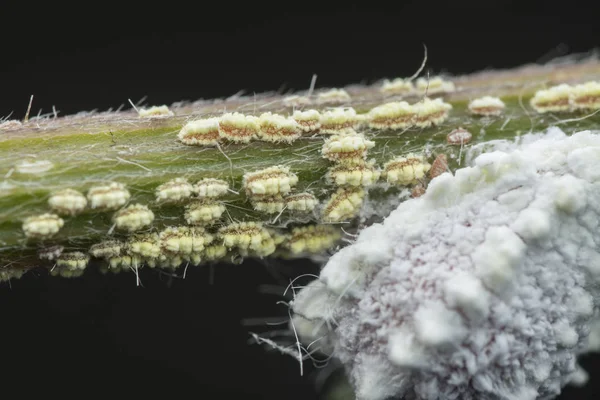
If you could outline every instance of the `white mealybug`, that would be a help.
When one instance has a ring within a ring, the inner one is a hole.
[[[455,91],[455,86],[453,82],[444,80],[442,77],[435,77],[428,79],[423,77],[417,79],[416,84],[416,88],[419,92],[428,94],[447,93]]]
[[[473,100],[469,103],[468,108],[471,113],[476,115],[487,116],[498,116],[502,114],[505,108],[505,104],[500,98],[496,97],[489,96],[485,96]]]
[[[85,196],[78,191],[71,189],[65,189],[52,194],[49,199],[48,203],[51,209],[61,215],[70,215],[72,216],[77,214],[84,210],[87,205],[87,200]]]
[[[341,237],[340,230],[332,225],[308,225],[310,226],[296,227],[292,229],[290,238],[286,243],[286,247],[294,254],[308,253],[315,254],[320,253],[332,247]]]
[[[56,261],[56,266],[49,272],[53,276],[59,275],[66,278],[77,277],[82,275],[89,262],[89,257],[87,254],[80,252],[67,252],[60,255]]]
[[[470,142],[472,138],[472,134],[467,130],[461,127],[460,127],[451,131],[447,136],[447,140],[448,144],[453,145],[462,145],[466,144]]]
[[[334,135],[328,138],[323,145],[321,153],[323,157],[331,161],[342,163],[355,163],[363,161],[366,157],[368,150],[376,144],[372,141],[368,140],[361,134],[354,133],[352,134]]]
[[[391,102],[372,108],[368,114],[368,126],[375,129],[405,129],[414,125],[415,119],[415,110],[410,104],[404,101],[399,102]]]
[[[350,95],[343,89],[338,89],[335,88],[319,93],[316,100],[317,104],[334,104],[345,103],[351,101]]]
[[[220,197],[226,194],[229,190],[229,184],[225,181],[220,179],[210,178],[205,178],[197,182],[193,187],[193,192],[200,198],[215,198]]]
[[[279,194],[277,195],[255,196],[251,196],[251,202],[254,210],[265,213],[270,214],[278,213],[282,211],[285,205],[283,197]]]
[[[12,130],[21,128],[23,125],[21,121],[12,119],[14,120],[8,120],[1,122],[0,123],[0,130]]]
[[[209,199],[203,200],[193,201],[185,207],[184,217],[187,223],[191,225],[206,225],[211,224],[219,220],[225,211],[225,207],[222,203]]]
[[[160,106],[153,106],[149,108],[141,108],[137,110],[139,118],[164,118],[174,116],[174,114],[165,104]]]
[[[381,173],[379,169],[374,164],[374,162],[366,162],[362,161],[354,164],[341,164],[331,167],[326,174],[326,178],[329,183],[339,186],[360,186],[365,187],[373,185],[379,178]]]
[[[400,95],[409,94],[414,91],[414,86],[411,80],[400,78],[396,78],[392,80],[384,80],[382,85],[380,89],[380,92],[387,95]]]
[[[574,86],[572,90],[570,100],[573,107],[577,109],[586,109],[593,110],[600,109],[600,81],[591,81],[585,83]]]
[[[64,225],[64,220],[57,215],[48,213],[34,216],[26,218],[23,223],[22,228],[27,238],[36,238],[43,239],[53,237]]]
[[[340,222],[349,220],[357,216],[362,206],[365,194],[364,188],[356,187],[342,188],[338,188],[338,189],[330,198],[323,210],[323,220],[326,222]]]
[[[64,249],[64,246],[58,245],[54,245],[56,246],[46,247],[38,251],[38,255],[39,259],[52,261],[57,259],[62,253]]]
[[[117,182],[113,182],[106,185],[96,186],[89,189],[87,193],[87,197],[91,209],[107,210],[116,209],[127,203],[131,196],[125,185]]]
[[[0,268],[0,282],[7,282],[13,279],[20,279],[27,271],[27,269],[23,268]]]
[[[139,204],[132,204],[116,212],[113,217],[113,221],[117,229],[133,232],[149,226],[154,221],[154,214],[147,206]]]
[[[125,247],[124,243],[118,240],[108,240],[92,245],[89,250],[89,253],[94,257],[108,260],[115,257],[119,257]]]
[[[273,239],[268,231],[260,223],[254,222],[242,222],[230,224],[219,229],[218,236],[222,241],[223,245],[230,249],[235,247],[243,256],[252,253],[262,256],[272,254],[275,250],[275,245]]]
[[[204,248],[203,257],[206,261],[212,261],[219,260],[223,258],[227,255],[228,250],[224,245],[220,244],[212,244]]]
[[[530,100],[530,104],[535,111],[539,113],[554,112],[565,112],[571,110],[570,99],[573,87],[567,84],[561,84],[550,88],[542,90],[538,90]]]
[[[202,119],[187,122],[180,131],[178,135],[178,140],[186,145],[209,146],[216,145],[220,139],[219,128],[219,118],[214,117],[210,118]]]
[[[288,167],[282,166],[274,166],[265,169],[244,174],[243,179],[243,186],[248,196],[259,195],[273,195],[280,194],[284,195],[290,192],[292,188],[297,184],[298,180],[297,175],[291,172]]]
[[[296,107],[301,106],[308,105],[312,104],[310,98],[306,96],[295,95],[292,95],[284,97],[283,102],[285,106],[292,107]]]
[[[415,115],[414,125],[421,128],[425,128],[442,123],[448,116],[449,111],[453,107],[439,98],[433,100],[428,98],[425,98],[421,101],[412,105]]]
[[[259,126],[258,137],[261,140],[271,142],[285,142],[290,143],[301,137],[301,132],[297,123],[293,118],[287,117],[269,112],[260,115],[258,122]]]
[[[320,132],[328,134],[351,133],[361,125],[364,119],[363,116],[357,114],[353,108],[349,107],[345,108],[339,107],[321,113],[320,124]]]
[[[298,126],[303,132],[308,133],[315,132],[319,130],[321,126],[321,121],[320,123],[321,115],[318,110],[311,109],[304,111],[294,111],[292,118],[297,122]]]
[[[165,251],[174,254],[185,256],[193,254],[199,255],[205,248],[209,244],[213,241],[213,236],[200,227],[192,227],[180,226],[178,227],[169,227],[159,233],[161,248]]]
[[[90,256],[86,254],[81,252],[63,252],[57,259],[56,266],[60,268],[64,268],[70,270],[82,270],[86,268],[88,264]]]
[[[319,202],[317,198],[312,194],[310,193],[296,193],[288,196],[284,198],[286,209],[292,211],[308,212],[313,211]]]
[[[221,137],[235,143],[247,143],[257,137],[259,129],[258,118],[254,116],[249,116],[236,112],[232,113],[227,113],[222,116],[219,121],[219,133]]]
[[[53,162],[46,160],[22,160],[17,162],[14,167],[16,172],[23,174],[39,174],[51,170],[54,166]]]
[[[137,257],[137,259],[146,261],[152,263],[152,260],[156,260],[160,256],[161,252],[159,237],[156,233],[147,233],[143,234],[135,234],[130,236],[125,245],[125,248],[128,255]]]
[[[397,157],[385,164],[383,174],[389,184],[408,185],[415,183],[419,180],[422,179],[429,170],[431,166],[422,155],[409,154],[404,157]]]
[[[155,191],[156,197],[156,202],[179,202],[187,199],[191,196],[193,191],[193,186],[186,180],[188,179],[178,177],[165,183],[158,186]]]

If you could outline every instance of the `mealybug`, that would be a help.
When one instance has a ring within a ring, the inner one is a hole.
[[[203,119],[188,122],[183,126],[178,135],[178,140],[187,145],[213,146],[217,144],[220,138],[219,129],[219,119],[215,117],[211,118]]]
[[[431,166],[424,158],[425,157],[418,155],[410,154],[405,157],[398,157],[388,162],[384,166],[384,175],[388,183],[403,185],[407,185],[415,183],[422,178],[423,178]]]
[[[27,238],[38,238],[42,239],[54,236],[64,225],[64,220],[57,215],[48,213],[34,216],[26,218],[23,223],[22,228]]]
[[[84,210],[87,205],[87,198],[81,193],[72,189],[64,189],[51,195],[48,201],[48,203],[51,209],[59,214],[72,216],[77,214]]]
[[[133,232],[148,226],[154,221],[154,214],[147,206],[139,204],[132,204],[118,211],[117,211],[113,217],[113,221],[117,229]]]

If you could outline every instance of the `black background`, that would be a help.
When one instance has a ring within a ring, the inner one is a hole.
[[[333,87],[356,82],[411,75],[421,63],[424,42],[429,50],[428,68],[432,73],[447,72],[457,74],[547,60],[553,56],[590,50],[600,44],[598,9],[593,2],[503,1],[433,2],[429,1],[393,2],[332,3],[292,2],[274,4],[219,2],[137,4],[82,3],[66,7],[53,3],[2,4],[0,63],[0,115],[23,119],[30,95],[34,94],[32,114],[51,112],[54,105],[61,115],[92,109],[104,110],[147,96],[147,105],[169,104],[176,101],[229,96],[243,89],[247,93],[284,89],[307,89],[313,72],[318,75],[317,87]],[[281,284],[287,278],[315,270],[315,265],[305,261],[281,264],[274,261],[215,266],[212,285],[209,268],[189,269],[187,278],[172,280],[152,272],[141,275],[144,287],[136,287],[132,275],[106,276],[91,273],[77,280],[50,279],[43,274],[31,274],[22,280],[0,286],[0,374],[4,388],[15,388],[21,396],[109,395],[263,399],[316,399],[311,369],[301,378],[295,361],[247,343],[249,331],[266,329],[241,325],[243,318],[285,316],[286,308],[274,303],[281,298],[260,292],[260,284]],[[600,385],[593,379],[584,389],[567,388],[562,398],[593,399]],[[600,364],[593,356],[582,361],[590,372]],[[277,279],[273,271],[285,276]]]

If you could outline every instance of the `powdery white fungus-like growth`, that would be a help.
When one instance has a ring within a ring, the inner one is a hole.
[[[87,200],[85,196],[78,191],[71,189],[65,189],[52,194],[47,201],[51,209],[61,215],[70,215],[72,216],[77,214],[84,210],[87,205]]]
[[[268,214],[272,214],[281,212],[284,208],[285,204],[284,198],[280,195],[266,195],[264,196],[255,196],[251,197],[252,207],[253,205],[254,210]]]
[[[386,79],[383,83],[381,89],[380,87],[380,92],[387,95],[399,95],[408,94],[414,91],[414,86],[411,80],[400,78],[396,78],[390,81]]]
[[[355,242],[333,255],[321,271],[320,278],[300,291],[292,303],[292,309],[306,324],[298,333],[306,345],[316,339],[328,344],[333,354],[344,366],[359,400],[383,400],[388,398],[477,400],[482,399],[551,399],[559,394],[563,386],[581,374],[575,357],[587,351],[597,319],[600,294],[600,254],[597,244],[600,239],[600,208],[596,200],[600,195],[600,176],[596,164],[600,151],[600,135],[585,131],[568,136],[555,127],[544,134],[524,135],[515,143],[507,143],[475,158],[469,166],[433,179],[424,195],[403,202],[380,224],[375,224],[361,231]]]
[[[365,159],[368,151],[371,148],[376,144],[372,141],[368,140],[361,134],[354,133],[352,134],[348,134],[334,135],[325,140],[321,152],[323,157],[331,161],[342,163],[359,163]]]
[[[429,172],[429,178],[432,179],[448,171],[448,162],[446,154],[438,154],[431,165]]]
[[[127,203],[131,196],[125,185],[117,182],[113,182],[109,184],[93,187],[88,190],[87,197],[91,209],[107,210],[116,209]]]
[[[410,154],[401,157],[397,157],[385,164],[383,174],[388,183],[402,185],[409,185],[415,183],[424,177],[431,167],[431,166],[422,155]]]
[[[317,198],[311,193],[297,193],[288,196],[284,199],[285,203],[286,209],[291,211],[308,212],[313,211],[319,202]]]
[[[193,187],[193,191],[198,197],[203,198],[215,198],[220,197],[228,193],[229,188],[229,184],[225,181],[220,179],[210,178],[205,178],[197,182]]]
[[[353,187],[347,188],[340,188],[333,194],[325,205],[323,211],[323,221],[328,222],[340,222],[349,220],[358,215],[364,201],[365,193],[364,189]]]
[[[319,93],[317,96],[316,103],[319,104],[334,104],[345,103],[351,101],[351,96],[343,89],[338,89],[334,88],[324,92]]]
[[[318,110],[310,109],[312,110],[301,111],[297,110],[293,112],[292,118],[297,122],[298,126],[303,132],[308,133],[315,132],[319,130],[321,126],[321,115]]]
[[[165,104],[160,106],[153,106],[149,108],[142,108],[138,109],[138,114],[140,118],[164,118],[174,116],[174,114]]]
[[[368,126],[375,129],[405,129],[414,125],[415,115],[415,110],[408,102],[403,101],[401,102],[390,102],[373,108],[369,111],[368,118]]]
[[[139,204],[132,204],[116,212],[113,217],[113,221],[117,229],[133,232],[149,226],[154,221],[154,214],[147,206]]]
[[[422,93],[432,94],[443,93],[449,93],[455,91],[455,84],[451,81],[447,81],[440,77],[426,78],[423,77],[416,80],[416,90]]]
[[[586,109],[593,110],[600,109],[600,82],[596,81],[592,81],[586,83],[574,86],[571,93],[570,101],[573,107],[577,109]]]
[[[108,260],[111,258],[120,256],[125,246],[123,242],[116,240],[108,240],[92,245],[89,250],[89,254],[96,258],[99,258]]]
[[[257,137],[259,129],[258,118],[254,116],[249,116],[236,112],[232,113],[227,113],[222,116],[219,121],[219,133],[221,137],[235,143],[247,143]]]
[[[62,253],[64,249],[64,246],[59,245],[55,245],[55,246],[46,247],[38,251],[38,255],[39,259],[52,261],[57,259]]]
[[[219,128],[219,118],[213,117],[211,118],[201,119],[187,122],[182,128],[178,135],[178,140],[187,145],[208,146],[216,145],[220,139]]]
[[[530,104],[537,113],[556,112],[563,112],[571,110],[570,99],[573,87],[567,84],[562,84],[543,90],[538,90],[530,100]]]
[[[428,98],[424,98],[423,100],[413,105],[413,110],[415,114],[414,123],[415,127],[426,128],[435,125],[441,124],[448,116],[448,114],[452,107],[449,103],[445,103],[442,99],[439,98],[432,100]]]
[[[365,187],[373,185],[380,177],[381,172],[374,164],[374,162],[363,162],[365,161],[354,164],[341,164],[330,167],[326,175],[326,180],[330,183],[339,186],[361,186]]]
[[[205,200],[193,201],[185,207],[184,217],[187,223],[191,225],[205,225],[213,223],[220,219],[226,208],[222,203],[213,200],[207,199]]]
[[[298,177],[294,173],[290,172],[289,168],[284,166],[274,166],[265,169],[244,174],[243,179],[243,186],[248,196],[261,195],[275,195],[280,194],[284,195],[290,192],[292,188],[298,183]]]
[[[345,108],[340,107],[325,111],[326,112],[321,113],[320,122],[320,132],[328,134],[345,133],[352,133],[355,129],[359,127],[363,120],[363,117],[357,114],[355,110],[351,107]]]
[[[27,238],[36,238],[43,239],[53,237],[64,225],[64,220],[57,215],[48,213],[32,216],[25,219],[22,225],[22,228]]]
[[[489,116],[498,116],[502,114],[505,108],[505,104],[500,98],[496,97],[489,96],[485,96],[473,100],[469,103],[468,108],[471,113],[476,115]]]
[[[289,95],[291,96],[284,97],[283,102],[285,106],[292,107],[302,106],[311,104],[311,101],[309,97],[297,95]]]
[[[156,197],[156,202],[179,202],[188,199],[192,194],[193,190],[193,186],[184,178],[176,178],[158,186],[155,191]]]
[[[260,115],[258,122],[259,126],[258,136],[260,140],[271,142],[285,142],[290,143],[301,137],[301,132],[297,123],[293,118],[267,112]]]
[[[308,225],[310,226],[296,227],[291,230],[291,236],[286,243],[286,247],[295,255],[305,253],[316,254],[321,253],[328,249],[332,248],[341,237],[340,230],[332,225]]]
[[[15,164],[15,171],[22,174],[39,174],[51,170],[54,166],[53,162],[46,160],[21,160]]]
[[[462,145],[466,144],[470,142],[472,138],[472,134],[467,130],[461,127],[460,127],[451,131],[447,136],[447,143],[451,145]]]
[[[266,256],[272,254],[275,250],[275,245],[273,239],[268,230],[263,227],[262,224],[255,222],[241,222],[230,224],[219,229],[218,236],[222,241],[223,245],[230,249],[235,248],[243,255],[254,254],[260,256]]]

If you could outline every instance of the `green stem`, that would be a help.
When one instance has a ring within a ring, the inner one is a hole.
[[[94,113],[57,118],[33,118],[14,129],[0,130],[0,191],[0,276],[17,276],[8,272],[39,266],[53,267],[53,262],[42,263],[38,257],[38,249],[60,244],[67,250],[87,253],[91,245],[111,237],[125,239],[129,236],[118,232],[111,234],[113,211],[104,212],[88,209],[73,217],[64,217],[65,225],[54,237],[43,241],[26,238],[22,230],[23,219],[48,212],[48,198],[55,191],[70,188],[84,193],[92,186],[112,181],[125,184],[131,194],[129,202],[148,205],[156,216],[151,228],[155,233],[169,226],[185,225],[182,204],[173,205],[156,203],[154,192],[157,186],[179,176],[194,182],[204,178],[219,178],[228,181],[234,191],[222,199],[227,208],[227,218],[233,221],[256,221],[288,233],[291,226],[322,223],[320,216],[301,217],[285,212],[273,223],[274,217],[254,210],[242,187],[243,173],[283,164],[299,177],[295,192],[312,191],[323,204],[337,189],[324,178],[332,163],[322,157],[321,152],[325,135],[304,136],[292,143],[269,143],[254,141],[247,144],[224,143],[217,147],[186,146],[176,140],[177,134],[186,121],[207,116],[220,116],[224,110],[256,115],[269,111],[290,116],[293,108],[285,106],[281,94],[267,94],[254,97],[240,97],[217,101],[206,101],[170,107],[176,116],[159,119],[142,119],[135,111]],[[567,132],[600,127],[600,114],[580,119],[584,114],[537,114],[527,102],[537,89],[561,83],[577,83],[598,79],[600,75],[600,62],[590,61],[553,66],[531,66],[505,71],[480,73],[452,79],[458,90],[443,95],[444,100],[453,106],[449,116],[443,123],[429,128],[398,131],[363,130],[364,135],[376,144],[367,154],[379,166],[397,156],[428,151],[430,164],[435,154],[445,153],[448,157],[450,170],[456,169],[464,149],[447,144],[446,135],[459,125],[473,133],[471,144],[497,139],[506,139],[531,131],[540,131],[566,118],[574,119],[561,125]],[[346,89],[353,99],[344,106],[351,106],[360,114],[366,114],[372,107],[402,98],[383,96],[376,84],[371,86],[351,86]],[[486,95],[501,97],[507,107],[500,117],[480,117],[472,115],[467,109],[468,101]],[[15,166],[24,159],[49,161],[53,167],[47,171],[33,174],[20,173]],[[368,195],[371,201],[385,201],[399,192],[379,183]],[[348,229],[357,228],[360,221],[354,220],[343,226]],[[417,95],[402,99],[414,104],[421,99]],[[303,108],[326,109],[325,105],[312,105]]]

